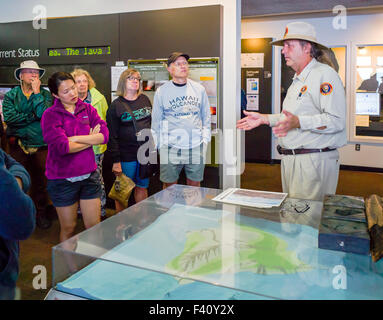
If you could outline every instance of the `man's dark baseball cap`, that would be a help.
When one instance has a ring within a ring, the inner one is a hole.
[[[167,66],[170,66],[170,64],[176,61],[178,57],[182,56],[185,57],[186,60],[189,60],[190,58],[191,57],[187,54],[180,52],[173,52],[168,58],[167,62]]]

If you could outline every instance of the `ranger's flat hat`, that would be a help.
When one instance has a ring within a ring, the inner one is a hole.
[[[22,70],[23,69],[32,69],[39,70],[39,78],[41,78],[45,72],[45,69],[40,68],[36,62],[32,60],[29,60],[21,62],[20,67],[16,69],[14,73],[15,77],[19,82],[20,80],[20,73]]]
[[[288,24],[287,24],[283,38],[281,39],[270,42],[270,44],[279,46],[283,46],[284,41],[292,39],[299,40],[303,40],[311,42],[316,44],[322,49],[329,49],[325,46],[317,41],[315,28],[311,24],[304,22],[293,22]]]

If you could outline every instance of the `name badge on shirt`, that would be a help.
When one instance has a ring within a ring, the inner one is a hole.
[[[300,90],[300,94],[299,92],[298,98],[299,98],[307,91],[307,87],[305,84]]]

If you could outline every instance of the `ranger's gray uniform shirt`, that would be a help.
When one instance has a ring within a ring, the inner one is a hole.
[[[347,143],[346,128],[346,103],[344,87],[340,78],[336,71],[329,66],[312,59],[299,75],[295,74],[293,81],[287,92],[282,108],[299,117],[300,128],[290,130],[286,136],[278,139],[278,144],[282,147],[288,149],[321,149],[328,148],[335,149],[343,146]],[[318,200],[322,200],[325,194],[335,194],[337,185],[339,172],[339,154],[336,150],[328,152],[293,155],[286,155],[282,156],[281,171],[283,191],[289,193],[289,197]],[[269,115],[270,126],[275,126],[277,122],[285,117],[284,113]],[[317,129],[324,126],[324,129]]]

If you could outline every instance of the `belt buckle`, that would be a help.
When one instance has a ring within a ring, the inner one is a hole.
[[[297,155],[295,153],[295,149],[291,149],[293,155]]]

